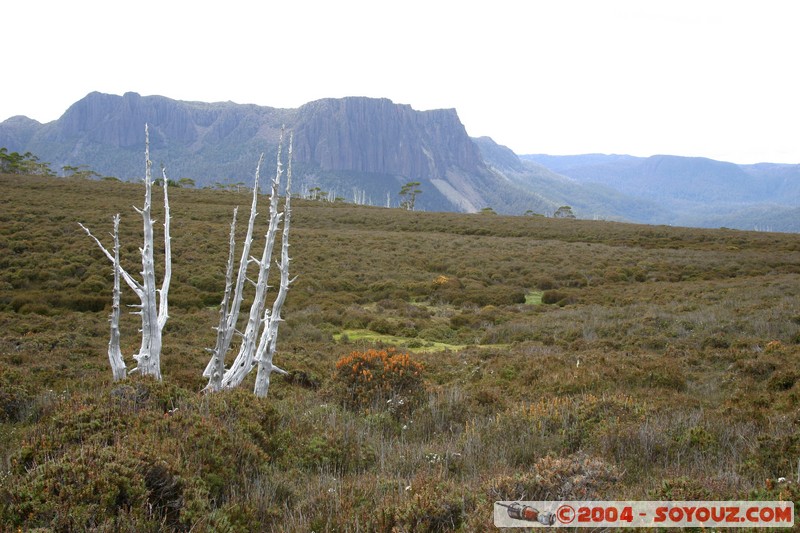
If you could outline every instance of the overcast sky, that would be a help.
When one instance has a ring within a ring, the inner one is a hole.
[[[119,94],[129,91],[181,100],[225,101],[291,108],[319,98],[351,96],[385,97],[416,109],[455,108],[470,136],[489,136],[520,154],[624,153],[641,156],[668,154],[707,157],[740,163],[771,162],[800,163],[800,2],[793,0],[498,0],[476,2],[429,0],[380,1],[376,0],[193,1],[26,0],[3,3],[0,42],[4,63],[0,95],[0,120],[23,114],[44,123],[56,119],[73,103],[92,91]]]

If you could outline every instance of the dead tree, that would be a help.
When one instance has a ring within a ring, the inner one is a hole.
[[[281,259],[279,264],[280,276],[279,292],[272,306],[271,313],[265,312],[263,320],[265,327],[255,358],[257,365],[257,373],[254,392],[257,397],[266,397],[270,382],[270,375],[273,370],[284,373],[281,369],[273,365],[273,357],[276,349],[279,324],[282,320],[281,311],[284,302],[290,285],[293,280],[289,280],[289,267],[290,259],[288,251],[289,247],[289,236],[291,217],[291,191],[293,138],[290,137],[288,156],[286,194],[284,209],[281,254]]]
[[[289,169],[286,188],[286,201],[283,214],[278,212],[279,194],[283,171],[282,158],[283,130],[277,152],[276,174],[271,184],[268,226],[261,258],[249,257],[257,203],[257,196],[261,159],[257,168],[249,223],[236,283],[237,290],[233,296],[234,304],[229,307],[227,303],[231,297],[233,262],[235,256],[234,229],[232,224],[229,245],[228,264],[226,270],[226,293],[222,300],[216,345],[204,375],[210,380],[205,390],[212,391],[237,387],[258,363],[261,380],[257,379],[255,393],[260,396],[266,396],[269,383],[268,374],[273,370],[283,374],[287,373],[272,364],[272,357],[274,353],[281,308],[290,282],[288,278],[288,241],[291,191],[290,186],[292,149],[290,140],[289,157]],[[255,282],[255,292],[244,331],[239,334],[242,340],[236,357],[228,369],[224,370],[224,360],[230,345],[230,340],[237,331],[239,308],[243,295],[239,289],[243,288],[247,273],[247,266],[251,263],[258,265],[258,276]],[[281,281],[279,291],[271,310],[267,308],[266,301],[273,251],[277,234],[283,219],[283,228],[281,260],[279,266],[281,273]]]
[[[289,273],[290,258],[288,253],[291,212],[291,175],[292,139],[289,143],[286,194],[283,213],[279,212],[279,195],[283,170],[281,157],[284,133],[282,129],[277,154],[276,174],[271,185],[268,227],[261,259],[250,256],[256,217],[262,155],[257,165],[249,221],[235,283],[233,279],[235,252],[235,233],[238,208],[234,210],[230,231],[224,295],[221,304],[216,344],[203,375],[209,379],[206,391],[237,387],[254,367],[258,368],[254,393],[259,396],[267,396],[271,372],[287,373],[273,364],[282,307],[290,284]],[[151,210],[152,180],[148,129],[145,125],[145,201],[142,209],[136,209],[143,219],[144,244],[140,250],[142,259],[142,282],[137,281],[120,265],[118,232],[119,214],[114,217],[114,254],[110,253],[84,225],[80,225],[114,265],[114,283],[110,341],[108,353],[114,379],[123,379],[127,372],[120,348],[120,276],[140,298],[137,312],[141,317],[141,348],[134,357],[139,365],[134,370],[161,380],[160,361],[163,328],[168,318],[168,296],[171,274],[170,216],[166,172],[162,169],[164,193],[164,244],[165,266],[161,288],[157,290],[154,262],[154,236]],[[239,334],[237,325],[250,263],[258,266],[258,279],[254,282],[255,292],[244,332]],[[265,305],[275,242],[282,223],[282,228],[279,291],[270,309]],[[230,368],[225,369],[225,357],[237,333],[242,339],[237,356]]]
[[[212,356],[203,374],[209,381],[207,389],[211,391],[219,391],[222,387],[222,379],[225,371],[224,364],[225,357],[230,348],[236,329],[246,281],[255,221],[257,216],[257,203],[260,184],[260,170],[263,159],[262,153],[256,168],[251,206],[247,230],[238,269],[235,287],[232,280],[235,252],[235,230],[238,207],[234,211],[229,240],[229,253],[226,272],[226,286],[220,308],[220,321],[217,327],[217,341],[215,348],[211,350]]]
[[[235,232],[238,207],[235,207],[233,214],[229,239],[229,252],[226,273],[225,289],[220,307],[220,317],[219,324],[216,328],[217,332],[216,344],[214,349],[207,349],[213,354],[202,376],[210,379],[206,388],[211,391],[220,391],[222,377],[224,370],[224,357],[228,349],[234,328],[228,328],[228,320],[231,315],[230,304],[233,283],[232,279],[235,250]],[[254,187],[255,195],[258,189]],[[231,337],[227,336],[230,331]]]
[[[115,381],[121,380],[126,377],[126,368],[120,346],[120,331],[119,327],[120,315],[120,279],[119,246],[119,238],[118,231],[120,219],[120,215],[116,214],[114,218],[114,231],[113,235],[114,243],[114,280],[112,302],[112,313],[110,319],[110,337],[108,351],[109,359],[112,370],[113,377]]]
[[[142,261],[142,282],[137,281],[120,265],[119,258],[117,237],[115,237],[115,255],[111,254],[93,234],[83,224],[79,224],[96,243],[114,265],[115,273],[119,273],[133,291],[137,294],[141,303],[133,307],[140,309],[135,313],[141,315],[141,345],[138,353],[133,356],[138,365],[131,372],[137,371],[144,375],[150,375],[161,381],[160,359],[162,344],[162,331],[168,319],[168,294],[171,277],[171,259],[170,220],[166,173],[162,168],[165,212],[164,237],[165,271],[160,290],[156,288],[154,257],[154,242],[153,221],[151,216],[152,176],[151,170],[152,164],[149,155],[149,132],[146,124],[145,129],[145,201],[142,209],[134,208],[143,217],[144,243],[140,250]],[[119,314],[112,311],[112,337],[109,348],[111,357],[112,343],[119,347]],[[124,363],[122,370],[117,366],[122,359],[121,352],[118,361],[112,363],[112,370],[116,379],[125,374]],[[115,223],[115,235],[117,235],[117,227]],[[113,340],[116,331],[117,339]]]

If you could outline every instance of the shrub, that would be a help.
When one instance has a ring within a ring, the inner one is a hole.
[[[726,338],[720,334],[715,334],[705,338],[702,342],[701,345],[703,349],[726,349],[730,347],[730,341]]]
[[[382,403],[401,412],[408,412],[419,397],[423,389],[422,375],[423,365],[415,361],[406,353],[398,353],[395,349],[381,350],[372,349],[365,352],[354,351],[350,354],[339,359],[335,365],[334,380],[338,386],[340,397],[345,406],[355,409],[369,409]]]
[[[10,303],[12,309],[19,314],[32,314],[49,315],[52,311],[49,305],[42,301],[39,294],[27,293],[13,297]]]
[[[489,437],[497,441],[496,454],[503,456],[508,463],[519,466],[528,465],[538,456],[548,453],[571,453],[583,450],[605,452],[615,449],[618,431],[628,431],[628,424],[643,420],[646,407],[629,396],[618,393],[599,396],[587,393],[581,395],[546,398],[530,404],[511,406],[497,416],[485,429]]]
[[[552,277],[544,276],[537,279],[534,284],[537,289],[544,291],[554,289],[559,285],[557,283]]]
[[[800,454],[800,435],[790,431],[775,430],[771,433],[766,433],[758,435],[752,445],[752,449],[746,458],[739,466],[740,473],[758,479],[766,477],[790,477],[795,471],[797,458]]]
[[[369,329],[377,333],[389,335],[393,335],[397,333],[397,325],[391,321],[384,318],[377,318],[369,323]]]
[[[548,455],[537,460],[531,470],[524,470],[515,474],[496,477],[484,485],[484,490],[489,499],[502,501],[517,500],[545,500],[552,499],[573,500],[598,499],[604,496],[622,477],[622,473],[614,466],[597,457],[591,457],[581,452],[567,457],[557,457]]]
[[[27,388],[23,383],[22,375],[18,372],[0,366],[0,422],[15,422],[24,419],[32,404],[33,400],[32,396]]]
[[[699,480],[682,476],[677,478],[665,479],[658,488],[650,492],[650,497],[656,500],[680,500],[684,501],[707,500],[712,499],[712,492]]]
[[[410,498],[397,509],[395,519],[403,526],[402,531],[438,532],[443,531],[460,531],[467,515],[476,505],[475,497],[453,482],[445,481],[429,475],[421,475],[413,479],[410,486]]]
[[[794,372],[790,370],[784,370],[773,374],[768,381],[768,388],[775,391],[783,391],[791,389],[798,379],[798,375]]]
[[[451,277],[440,275],[434,279],[432,283],[432,287],[436,290],[445,289],[457,290],[462,288],[463,286],[462,282],[456,277]]]
[[[6,525],[42,526],[64,531],[102,529],[110,530],[116,524],[124,524],[135,517],[140,525],[147,522],[148,494],[137,458],[129,456],[125,451],[110,447],[85,446],[59,459],[45,463],[33,470],[2,496],[7,504],[0,517]],[[155,523],[150,522],[149,527],[154,529]]]
[[[235,390],[204,397],[187,396],[185,390],[141,377],[130,377],[126,383],[100,392],[77,393],[60,399],[51,407],[53,412],[25,431],[18,450],[11,458],[12,469],[0,482],[0,523],[10,526],[49,527],[59,531],[149,531],[186,530],[200,519],[209,524],[209,530],[226,530],[222,524],[234,521],[238,496],[267,470],[269,463],[289,449],[287,432],[279,426],[279,418],[273,406],[253,398],[247,390]],[[352,461],[347,442],[336,443],[334,461]],[[365,464],[369,459],[368,448],[359,449]]]
[[[541,300],[543,304],[556,304],[562,306],[572,303],[574,303],[574,299],[567,293],[563,291],[557,290],[547,290],[543,292]]]
[[[76,295],[64,301],[60,302],[62,306],[79,312],[96,312],[103,311],[107,305],[111,304],[111,298],[109,297],[86,295]]]
[[[312,470],[316,470],[320,468],[327,468],[340,474],[354,472],[368,468],[375,462],[376,456],[374,449],[355,433],[346,431],[340,434],[313,435],[300,451],[300,461],[303,466]]]
[[[478,285],[473,285],[464,288],[454,289],[449,288],[441,289],[436,292],[437,297],[443,302],[458,306],[469,305],[485,306],[492,305],[494,306],[518,304],[525,303],[525,293],[521,289],[499,285],[482,286]]]

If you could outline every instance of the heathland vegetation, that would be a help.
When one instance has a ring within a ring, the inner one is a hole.
[[[287,376],[274,376],[268,399],[255,398],[248,389],[203,394],[206,348],[213,347],[224,278],[232,209],[250,202],[247,192],[177,189],[170,191],[173,275],[162,352],[163,383],[140,377],[113,383],[107,356],[112,268],[77,224],[80,220],[101,236],[120,212],[123,267],[135,273],[142,230],[131,207],[142,202],[140,184],[0,174],[0,478],[0,524],[7,529],[50,528],[59,531],[489,531],[493,501],[553,499],[800,499],[800,237],[796,234],[743,232],[487,214],[430,213],[297,199],[294,204],[291,247],[294,282],[285,304],[278,351]],[[128,362],[138,343],[137,317],[122,316],[122,350]],[[123,304],[136,304],[134,295],[123,293]]]

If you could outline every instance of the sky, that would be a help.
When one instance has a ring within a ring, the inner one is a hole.
[[[663,154],[704,157],[744,164],[762,161],[800,164],[800,1],[788,0],[499,0],[477,2],[441,0],[311,0],[202,2],[178,0],[138,0],[127,2],[100,0],[29,0],[4,3],[0,47],[4,56],[3,80],[0,84],[0,121],[21,114],[45,123],[57,119],[72,104],[94,91],[120,95],[128,91],[191,101],[229,101],[290,109],[320,98],[352,96],[384,97],[420,110],[454,107],[470,136],[487,136],[521,154],[617,153],[644,156]]]

